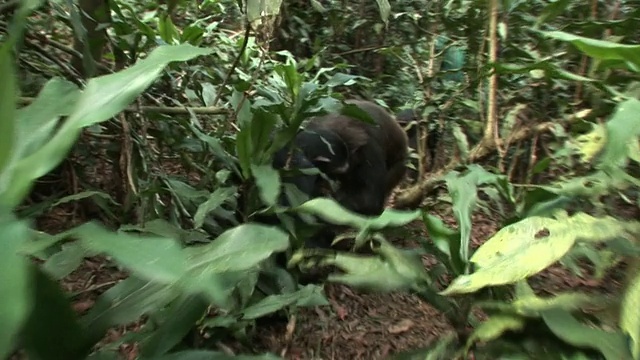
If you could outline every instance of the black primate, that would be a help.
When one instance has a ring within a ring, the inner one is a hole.
[[[292,184],[309,197],[331,196],[341,205],[354,212],[368,216],[377,216],[383,212],[386,199],[406,174],[406,161],[408,154],[407,135],[395,119],[383,108],[372,102],[357,100],[347,100],[347,104],[354,104],[369,114],[375,124],[368,123],[339,113],[332,113],[310,119],[304,130],[297,133],[291,144],[286,145],[274,154],[272,165],[276,169],[311,169],[316,167],[330,179],[338,183],[337,190],[330,190],[326,180],[319,174],[298,174],[282,178],[283,184]],[[307,240],[306,247],[328,247],[335,234],[328,223],[324,228]],[[262,215],[255,219],[261,222],[271,224],[278,224],[279,220],[276,215]],[[292,205],[283,190],[278,200],[279,205],[284,206]]]
[[[386,199],[406,174],[405,164],[408,154],[407,137],[403,129],[385,109],[373,102],[358,100],[349,100],[345,103],[356,105],[374,119],[375,125],[338,113],[332,113],[311,119],[304,130],[296,136],[295,143],[303,152],[306,158],[331,179],[339,182],[338,188],[333,195],[340,204],[350,210],[363,215],[376,216],[382,213]]]

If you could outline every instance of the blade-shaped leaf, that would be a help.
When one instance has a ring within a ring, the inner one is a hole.
[[[66,295],[55,280],[50,278],[38,268],[34,268],[35,306],[25,327],[24,334],[25,347],[30,358],[49,359],[78,359],[86,357],[95,343],[88,338],[85,330],[81,327]]]
[[[162,237],[144,237],[123,233],[117,233],[109,231],[93,223],[86,223],[75,229],[73,233],[87,248],[99,253],[105,253],[111,256],[124,266],[143,277],[152,280],[167,283],[175,282],[187,272],[187,257],[176,240]]]
[[[147,341],[142,344],[141,357],[155,358],[165,354],[181,341],[189,331],[195,326],[197,321],[202,317],[209,305],[202,296],[191,296],[178,299],[168,310],[164,317],[165,320]]]
[[[65,157],[71,147],[75,142],[82,128],[108,119],[120,112],[138,96],[153,82],[168,63],[174,61],[185,61],[197,56],[211,53],[213,49],[202,49],[186,44],[176,46],[161,46],[152,51],[147,58],[138,62],[133,66],[120,72],[91,79],[79,98],[73,111],[52,139],[37,151],[15,164],[13,176],[6,191],[1,193],[0,201],[11,207],[16,206],[30,189],[34,180],[46,174],[57,166]]]
[[[0,317],[0,358],[6,358],[13,349],[14,342],[32,307],[31,289],[32,279],[29,269],[29,260],[23,255],[18,253],[20,248],[30,236],[29,228],[25,222],[19,221],[8,212],[0,210],[0,236],[2,247],[0,254],[0,292],[1,296]]]
[[[630,359],[631,355],[626,344],[626,340],[622,333],[616,332],[607,332],[603,330],[594,328],[588,325],[581,323],[567,311],[554,309],[543,312],[543,318],[548,327],[553,333],[564,341],[575,346],[597,349],[604,355],[607,360],[624,359]]]
[[[631,351],[634,359],[640,359],[640,312],[638,311],[640,308],[640,271],[632,279],[623,297],[620,316],[620,325],[623,330],[631,339]]]

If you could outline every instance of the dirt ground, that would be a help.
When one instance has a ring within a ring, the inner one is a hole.
[[[427,303],[412,295],[404,293],[376,294],[362,293],[347,286],[328,284],[324,287],[331,306],[301,309],[288,324],[284,322],[256,328],[252,333],[254,350],[262,352],[268,351],[288,359],[384,359],[395,353],[428,345],[452,330],[445,317]],[[98,296],[127,275],[101,259],[85,259],[83,265],[64,280],[63,285],[67,291],[76,294],[73,305],[78,314],[89,310]],[[579,287],[588,291],[607,292],[616,288],[618,283],[615,278],[597,282],[580,279],[558,266],[554,266],[532,279],[533,286],[550,294],[556,290]],[[55,232],[82,223],[81,219],[70,217],[68,213],[59,206],[38,224],[41,230]],[[472,240],[475,248],[496,232],[496,224],[485,216],[474,216]],[[109,342],[117,339],[131,331],[136,331],[144,324],[140,322],[111,330],[104,341]],[[137,354],[137,344],[121,344],[120,353],[127,359],[135,359]],[[409,224],[412,240],[417,236],[428,236],[420,222]],[[238,344],[217,344],[220,350],[236,353],[239,349]],[[393,239],[395,244],[405,247],[417,246],[411,239]],[[452,217],[443,216],[444,221],[451,225],[455,223]],[[424,262],[427,267],[434,261],[425,255]]]

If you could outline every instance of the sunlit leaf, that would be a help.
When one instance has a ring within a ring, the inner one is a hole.
[[[541,271],[558,260],[567,253],[578,239],[585,241],[605,241],[625,234],[626,225],[610,217],[602,218],[595,218],[583,213],[579,213],[572,217],[559,220],[540,217],[530,217],[503,228],[479,248],[470,259],[479,268],[472,274],[456,278],[442,294],[466,293],[475,291],[483,287],[513,283],[526,278]]]
[[[266,205],[271,206],[275,204],[280,192],[280,186],[281,184],[279,172],[269,165],[252,165],[251,170],[258,188],[260,197]]]
[[[467,348],[471,347],[476,342],[489,342],[498,338],[507,331],[516,331],[520,330],[524,327],[525,323],[524,319],[513,315],[503,314],[505,315],[495,315],[483,322],[475,329],[467,341]]]

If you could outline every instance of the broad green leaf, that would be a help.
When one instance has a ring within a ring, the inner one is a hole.
[[[291,58],[287,58],[286,63],[284,64],[277,64],[274,68],[275,72],[279,75],[286,85],[288,91],[291,95],[291,97],[294,101],[294,102],[298,101],[298,97],[302,81],[302,76],[298,72],[295,61]]]
[[[146,89],[157,77],[168,63],[174,61],[186,61],[200,55],[210,54],[213,50],[197,48],[187,44],[177,46],[161,46],[153,50],[146,59],[139,61],[133,66],[117,73],[90,79],[76,104],[75,108],[51,140],[34,153],[16,163],[13,169],[13,176],[7,189],[0,194],[0,202],[12,207],[20,203],[31,187],[34,180],[46,174],[57,166],[66,156],[68,152],[75,142],[82,128],[104,121],[119,113]]]
[[[627,158],[631,142],[636,141],[640,133],[640,122],[637,121],[637,114],[640,113],[640,101],[635,99],[629,99],[619,104],[610,120],[606,124],[606,144],[598,165],[602,168],[607,168],[619,165]],[[640,54],[640,45],[637,50]]]
[[[403,226],[418,218],[420,215],[420,210],[410,211],[402,211],[391,209],[385,209],[383,213],[377,217],[366,217],[350,211],[343,207],[333,199],[327,198],[314,198],[293,209],[294,211],[298,211],[315,215],[333,224],[346,225],[361,229],[381,229],[389,227]]]
[[[626,45],[613,42],[588,38],[560,31],[543,31],[542,34],[546,36],[554,39],[571,43],[588,56],[601,60],[623,60],[631,63],[633,66],[632,70],[636,71],[640,70],[640,45]]]
[[[196,229],[202,227],[206,216],[212,211],[221,206],[224,202],[237,193],[237,187],[234,186],[230,187],[225,187],[217,188],[209,197],[206,202],[203,203],[198,206],[196,213],[194,216],[194,226]]]
[[[273,253],[286,250],[289,245],[288,235],[278,227],[246,223],[226,231],[208,245],[194,246],[185,249],[189,257],[189,265],[191,269],[202,267],[206,267],[218,273],[247,270],[256,266]]]
[[[474,343],[479,342],[487,343],[498,338],[507,331],[518,331],[524,329],[525,322],[523,318],[517,316],[505,314],[497,314],[499,315],[490,316],[489,319],[481,323],[473,332],[467,341],[466,348],[470,348]]]
[[[319,216],[320,218],[333,224],[346,225],[353,227],[360,228],[364,227],[367,221],[365,217],[352,212],[343,207],[334,200],[327,198],[314,198],[302,204],[294,209],[294,210]]]
[[[242,318],[246,320],[256,319],[275,312],[293,304],[297,307],[308,307],[326,305],[330,304],[323,295],[323,288],[316,285],[310,284],[295,292],[284,294],[270,295],[256,303],[242,310]]]
[[[334,256],[328,256],[320,263],[324,265],[335,266],[344,272],[344,274],[333,273],[329,275],[328,281],[337,282],[368,290],[372,289],[382,292],[388,292],[401,290],[414,289],[421,285],[428,283],[428,276],[419,255],[412,253],[408,253],[394,247],[384,239],[376,239],[380,246],[373,249],[378,256],[365,257],[352,254],[339,253]],[[294,255],[291,261],[299,261],[296,256],[314,255],[318,250],[306,249]]]
[[[498,184],[504,176],[492,174],[476,164],[468,166],[467,172],[461,173],[454,171],[448,173],[445,177],[446,184],[453,203],[453,212],[459,225],[460,237],[460,258],[466,262],[468,258],[469,244],[472,226],[471,221],[471,214],[474,209],[477,199],[477,186],[491,183]]]
[[[188,296],[179,299],[171,305],[164,316],[164,320],[148,339],[143,342],[140,354],[142,358],[155,358],[165,354],[181,341],[196,324],[199,319],[205,314],[208,304],[202,296]]]
[[[611,217],[597,218],[583,213],[579,213],[571,217],[563,218],[559,220],[540,217],[530,217],[505,227],[497,233],[480,247],[472,256],[471,261],[477,265],[478,269],[471,275],[457,277],[442,294],[466,293],[475,291],[486,286],[509,284],[526,278],[541,271],[561,258],[568,252],[577,240],[586,241],[607,241],[626,234],[627,224],[618,221]]]
[[[562,340],[572,345],[579,347],[585,347],[595,349],[601,352],[607,360],[630,359],[631,355],[629,352],[626,340],[622,333],[616,332],[609,332],[599,329],[594,328],[590,325],[580,323],[568,311],[554,309],[543,312],[543,319],[551,331]]]
[[[25,326],[23,335],[27,352],[29,358],[42,359],[54,358],[59,359],[78,359],[85,358],[95,344],[87,335],[86,331],[81,327],[68,299],[56,281],[50,278],[38,268],[34,267],[35,278],[33,278],[35,291],[35,305]]]
[[[157,20],[159,36],[168,44],[177,44],[180,37],[180,33],[176,27],[173,23],[169,14],[164,13]]]
[[[633,358],[636,360],[640,359],[640,276],[640,272],[634,275],[631,282],[629,284],[623,297],[620,315],[620,325],[623,331],[631,338],[630,345]],[[638,258],[633,261],[638,261]],[[637,265],[635,268],[638,269]]]
[[[257,186],[259,190],[259,194],[261,199],[266,205],[271,206],[275,205],[280,192],[281,184],[279,172],[269,165],[251,165],[251,170]]]
[[[110,327],[128,324],[144,315],[161,309],[180,295],[179,289],[174,286],[152,283],[132,276],[115,285],[100,296],[89,312],[81,318],[81,322],[85,328],[89,329],[92,339],[99,340]]]
[[[115,259],[118,263],[144,278],[165,283],[174,283],[187,272],[187,257],[176,240],[170,238],[137,236],[125,233],[117,233],[109,231],[93,223],[85,223],[73,231],[73,235],[81,240],[83,245],[95,252],[107,254]]]
[[[464,274],[466,262],[460,256],[460,233],[451,229],[439,218],[428,214],[425,211],[422,216],[425,227],[429,236],[436,248],[446,255],[451,263],[456,275]]]
[[[259,272],[257,267],[238,271],[226,271],[222,272],[212,264],[205,264],[192,268],[188,274],[180,281],[179,286],[190,294],[204,294],[210,302],[220,309],[226,311],[231,311],[247,301],[243,296],[242,290],[249,288],[252,292],[258,279]]]
[[[42,268],[46,273],[58,280],[63,278],[78,268],[84,259],[84,257],[89,255],[89,252],[77,242],[62,245],[62,250],[50,257],[45,263]]]
[[[602,302],[602,299],[592,295],[576,292],[569,292],[547,297],[540,297],[532,293],[524,295],[520,293],[510,304],[510,310],[520,315],[527,316],[539,316],[543,312],[552,309],[558,309],[570,311],[579,310],[587,306]]]
[[[16,112],[18,128],[18,139],[20,139],[20,149],[19,153],[22,157],[27,156],[32,154],[50,139],[61,116],[68,116],[72,111],[81,93],[80,89],[72,82],[59,78],[53,78],[46,83],[36,98],[31,104],[20,109]]]
[[[25,222],[18,220],[8,212],[0,209],[0,243],[2,247],[0,253],[0,292],[1,296],[0,319],[0,358],[7,358],[12,350],[18,335],[33,305],[31,296],[33,281],[30,270],[28,258],[17,252],[30,236],[29,228]]]

